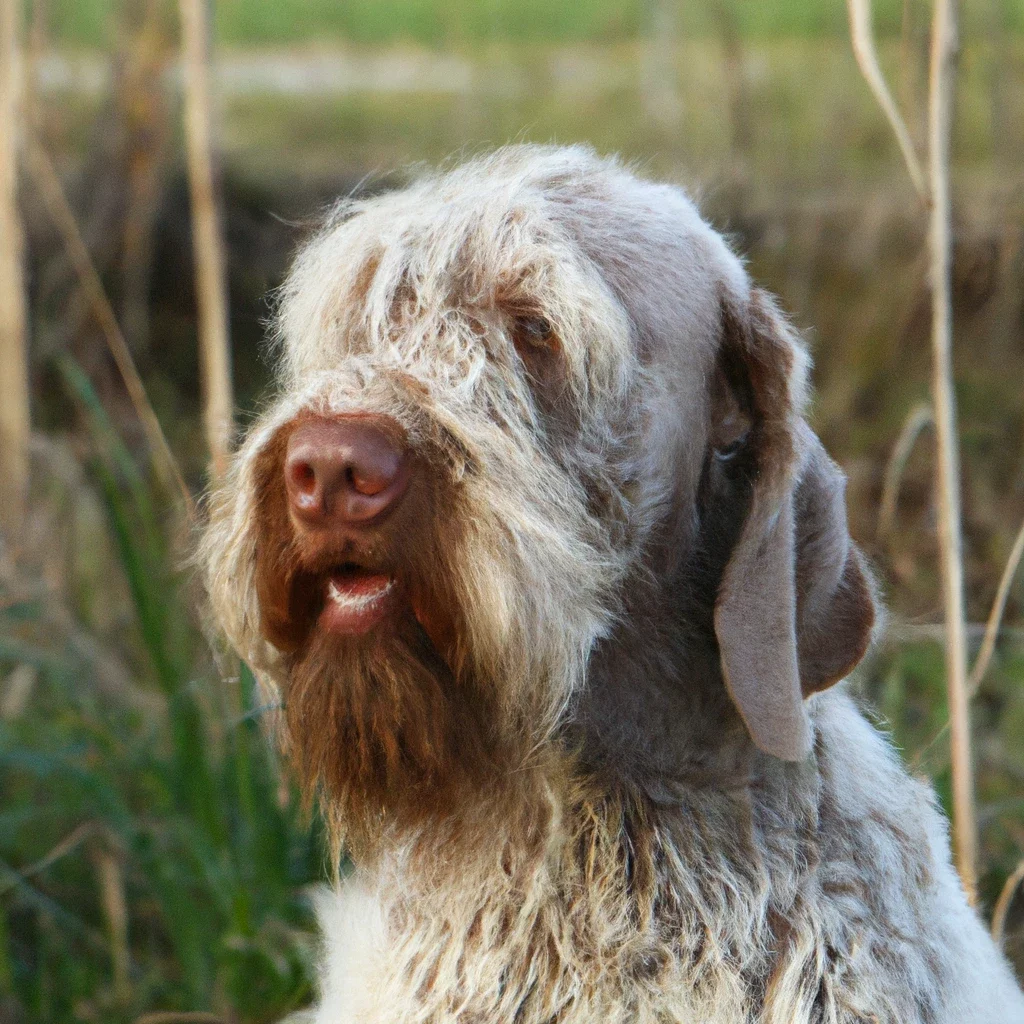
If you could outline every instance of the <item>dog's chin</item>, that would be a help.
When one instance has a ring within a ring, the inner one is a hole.
[[[349,830],[373,821],[409,819],[442,812],[445,807],[457,806],[457,792],[480,781],[493,768],[494,722],[479,687],[472,680],[455,678],[398,586],[386,579],[361,584],[339,601],[327,600],[301,649],[292,656],[287,686],[286,719],[292,757],[308,792],[318,791]]]

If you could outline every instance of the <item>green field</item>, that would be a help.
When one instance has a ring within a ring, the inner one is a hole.
[[[279,44],[342,41],[370,44],[410,41],[437,46],[460,41],[512,40],[572,43],[587,41],[607,42],[638,38],[650,24],[652,0],[580,0],[570,3],[547,0],[289,0],[216,0],[213,9],[218,40],[230,44]],[[716,35],[727,23],[742,35],[750,38],[840,36],[846,33],[846,8],[842,0],[785,0],[769,3],[758,0],[741,0],[735,3],[705,3],[689,0],[661,6],[669,10],[683,37]],[[48,16],[56,38],[70,45],[110,45],[115,39],[120,16],[135,7],[134,0],[56,0]],[[1024,29],[1023,0],[967,0],[963,5],[966,30],[987,32]],[[880,35],[894,35],[900,30],[906,6],[902,0],[875,0],[875,24]]]

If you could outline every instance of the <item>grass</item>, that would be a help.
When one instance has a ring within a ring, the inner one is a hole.
[[[762,40],[744,48],[745,76],[741,85],[731,77],[720,43],[684,42],[676,54],[678,101],[675,120],[668,125],[647,113],[642,87],[644,54],[639,45],[627,43],[565,51],[551,46],[510,46],[466,59],[477,87],[470,93],[356,91],[335,95],[236,94],[224,100],[222,142],[225,161],[245,174],[292,176],[297,165],[306,174],[359,177],[368,169],[388,170],[421,160],[432,162],[512,140],[582,142],[641,161],[649,171],[715,187],[746,175],[748,191],[763,191],[787,203],[801,203],[812,190],[835,199],[837,187],[904,193],[909,204],[914,199],[889,131],[861,79],[846,41]],[[1019,136],[1008,130],[1024,113],[1024,44],[1018,39],[1005,44],[1005,77],[993,86],[995,57],[985,42],[965,43],[955,130],[956,173],[992,178],[992,164],[997,161],[1009,180],[1019,179],[1024,150]],[[898,45],[884,47],[886,65],[896,70],[900,58]],[[924,111],[920,105],[907,115],[914,132],[923,124]]]
[[[432,46],[495,40],[573,44],[588,41],[610,42],[637,39],[649,25],[654,5],[647,0],[384,0],[221,0],[213,6],[217,40],[232,45],[302,44],[344,41],[372,45],[411,42]],[[726,21],[745,38],[844,36],[846,32],[845,4],[833,0],[781,0],[772,4],[756,0],[723,0],[717,3],[678,2],[668,4],[682,37],[718,35]],[[125,8],[121,0],[54,0],[48,15],[55,39],[65,44],[81,46],[110,46],[116,38],[118,18]],[[1001,25],[1008,31],[1024,31],[1024,6],[1017,0],[996,0],[995,5],[979,0],[964,0],[965,27],[970,31]],[[880,35],[898,34],[904,11],[903,0],[875,0],[875,24]]]
[[[69,606],[30,586],[4,593],[0,618],[0,670],[24,666],[37,675],[27,708],[6,708],[0,731],[0,1016],[5,1019],[129,1021],[147,1009],[219,1009],[242,1021],[274,1021],[309,997],[310,940],[302,887],[323,874],[316,830],[309,828],[260,728],[260,701],[251,674],[243,667],[229,686],[221,682],[188,611],[189,603],[171,563],[168,532],[150,488],[76,363],[63,359],[60,370],[71,399],[80,407],[90,446],[81,487],[96,498],[114,563],[105,567],[111,591],[125,590],[129,620],[106,630],[88,627],[89,609]],[[115,892],[104,891],[98,868],[104,857],[116,865]],[[130,666],[126,678],[113,685],[100,678],[112,662]],[[128,934],[117,935],[117,899],[128,908]]]
[[[979,889],[983,907],[992,907],[1006,878],[1021,855],[1021,843],[1024,838],[1024,794],[1019,783],[1024,774],[1024,758],[1019,740],[1024,724],[1024,649],[1014,644],[1005,644],[1002,660],[986,681],[984,692],[972,707],[974,731],[984,747],[977,759],[975,778],[980,815],[981,848],[984,852]],[[949,748],[946,721],[943,651],[937,640],[903,642],[884,648],[859,674],[878,725],[887,730],[913,771],[931,778],[947,815],[951,812]],[[1021,954],[1018,934],[1010,952]]]

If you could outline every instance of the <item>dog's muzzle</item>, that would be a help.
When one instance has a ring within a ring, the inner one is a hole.
[[[384,521],[399,505],[409,485],[412,469],[403,429],[388,417],[361,414],[328,418],[312,417],[301,421],[290,434],[284,461],[284,481],[288,497],[289,516],[297,536],[316,541],[329,534],[356,542]],[[342,634],[364,633],[386,615],[396,584],[391,576],[352,564],[341,564],[329,575],[320,627]]]

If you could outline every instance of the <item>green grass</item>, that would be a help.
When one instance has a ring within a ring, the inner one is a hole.
[[[432,46],[494,39],[567,43],[635,39],[649,27],[653,5],[649,0],[343,0],[217,0],[213,6],[217,38],[223,43],[243,45],[338,42],[378,44],[412,41]],[[726,0],[718,4],[687,0],[671,6],[682,37],[719,35],[726,23],[747,38],[842,35],[847,31],[845,4],[839,0]],[[55,0],[49,19],[56,38],[71,45],[109,46],[116,38],[115,21],[124,6],[122,0]],[[1024,4],[1019,0],[968,0],[963,4],[967,28],[974,32],[999,23],[1016,32],[1024,28]],[[880,35],[899,32],[904,6],[902,0],[875,0],[875,24]]]
[[[28,707],[0,723],[0,1017],[47,1022],[78,1020],[130,1021],[144,1011],[218,1009],[241,1021],[274,1021],[309,998],[309,921],[301,890],[324,871],[316,830],[309,828],[260,728],[262,705],[252,677],[244,667],[229,684],[221,680],[187,610],[191,604],[172,565],[167,529],[148,483],[118,437],[81,370],[66,360],[60,368],[70,396],[79,405],[91,441],[83,486],[97,498],[116,564],[106,566],[108,590],[129,594],[130,621],[106,631],[89,628],[86,609],[61,607],[53,596],[14,587],[0,605],[0,676],[20,664],[39,673]],[[114,985],[116,949],[96,866],[104,853],[114,856],[128,913],[128,993]],[[104,663],[116,658],[131,667],[131,680],[112,687],[103,681]],[[89,639],[69,644],[67,633]]]
[[[1024,649],[1005,643],[1002,656],[989,672],[981,694],[972,707],[974,733],[979,752],[976,757],[975,780],[982,854],[979,887],[983,907],[992,907],[1006,878],[1021,855],[1021,841],[1024,836],[1024,793],[1019,782],[1024,772],[1024,749],[1019,741],[1024,731]],[[888,730],[914,773],[930,777],[948,816],[951,812],[951,788],[943,651],[938,640],[905,642],[884,649],[859,673],[871,702],[871,713],[881,727]],[[1020,964],[1022,956],[1021,934],[1013,935],[1009,950]]]
[[[565,50],[549,45],[504,44],[476,54],[465,62],[476,88],[467,93],[358,91],[327,95],[236,94],[223,100],[220,143],[226,163],[244,174],[294,176],[294,172],[358,179],[368,170],[389,171],[423,159],[430,162],[515,140],[581,142],[643,162],[650,171],[693,183],[730,181],[741,168],[755,188],[790,192],[797,202],[812,188],[830,195],[862,185],[912,193],[892,135],[856,66],[846,39],[779,39],[754,42],[744,47],[745,79],[737,82],[719,42],[686,41],[675,53],[676,121],[665,125],[645,109],[642,47],[630,42]],[[965,43],[958,82],[954,153],[957,170],[991,176],[995,161],[1017,176],[1024,151],[1019,134],[1008,130],[1024,111],[1024,48],[1016,38],[998,55],[984,42]],[[882,59],[903,99],[912,133],[920,139],[924,119],[923,94],[900,71],[900,45],[893,41],[882,47]]]

